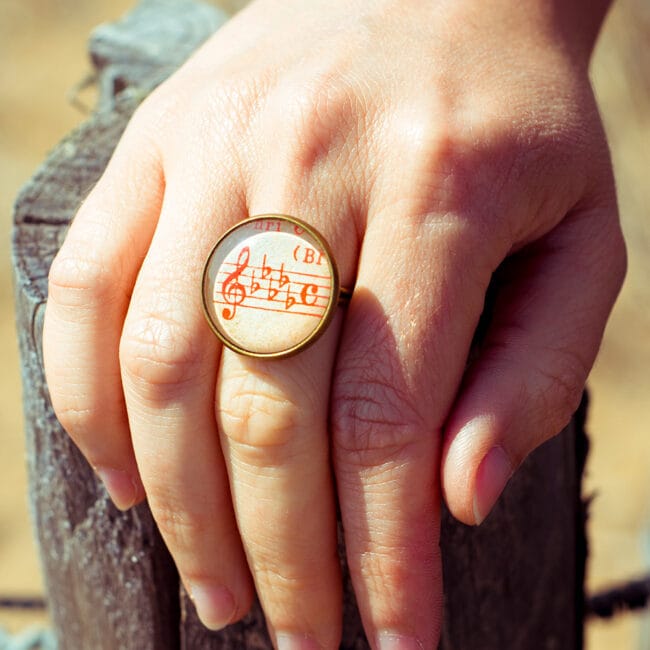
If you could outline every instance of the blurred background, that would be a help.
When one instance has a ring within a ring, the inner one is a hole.
[[[587,585],[591,592],[650,572],[650,320],[650,22],[649,0],[618,0],[607,21],[593,62],[592,77],[610,141],[618,185],[622,220],[629,249],[629,270],[626,284],[612,316],[598,360],[589,381],[592,397],[588,426],[592,443],[585,488],[588,495],[594,495],[589,523],[590,552]],[[43,594],[39,568],[29,520],[23,444],[20,375],[13,316],[10,251],[11,211],[16,193],[55,144],[85,116],[67,100],[72,88],[90,71],[84,44],[92,27],[118,17],[133,5],[134,0],[0,0],[0,445],[0,597]],[[650,618],[645,614],[623,614],[608,622],[590,622],[587,627],[587,650],[650,650]],[[0,609],[0,627],[15,631],[45,620],[45,614],[12,612]],[[233,0],[215,3],[232,10],[238,3]]]

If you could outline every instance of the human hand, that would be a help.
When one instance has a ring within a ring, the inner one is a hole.
[[[532,448],[561,429],[575,407],[623,274],[624,258],[607,149],[585,72],[596,24],[576,26],[579,3],[564,3],[548,16],[548,2],[366,3],[257,1],[219,32],[138,110],[102,179],[81,208],[51,272],[44,347],[47,374],[56,413],[122,508],[146,497],[204,622],[215,628],[242,617],[252,599],[252,573],[276,646],[336,648],[341,629],[332,455],[351,571],[366,632],[374,648],[435,647],[440,625],[441,582],[438,546],[440,483],[453,514],[470,524],[485,517],[512,471]],[[312,348],[282,361],[251,360],[221,349],[202,318],[199,289],[204,258],[220,234],[247,215],[263,213],[294,214],[314,224],[327,238],[337,258],[344,286],[356,284],[352,302]],[[509,257],[489,334],[467,373],[464,365],[492,272]]]

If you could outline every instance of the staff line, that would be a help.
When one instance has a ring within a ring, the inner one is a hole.
[[[216,305],[223,305],[235,311],[239,309],[250,309],[262,311],[267,311],[284,314],[305,316],[317,318],[322,318],[322,314],[309,313],[288,309],[283,310],[244,304],[239,302],[236,306],[230,303],[216,300],[212,302]],[[325,308],[320,307],[321,312],[325,312]]]
[[[272,289],[276,290],[278,292],[282,291],[283,293],[286,285],[292,285],[291,281],[281,286],[273,287],[271,285],[265,286],[261,282],[259,288],[252,292],[252,282],[245,284],[241,282],[231,283],[233,285],[238,284],[246,289],[251,290],[250,296],[259,291],[268,291]],[[317,297],[318,298],[328,298],[331,291],[331,285],[304,284],[301,286],[306,287],[312,286],[317,288],[316,294],[310,291],[308,295]],[[288,290],[288,293],[299,296],[302,292],[302,290]],[[223,285],[225,281],[223,282],[217,281],[216,286]],[[299,283],[293,282],[294,285]]]
[[[299,275],[316,278],[328,280],[330,275],[324,274],[312,274],[304,272],[293,270],[285,270],[284,273],[288,275],[290,274],[295,275]],[[244,276],[247,269],[250,269],[262,271],[265,267],[248,264],[244,270],[243,268],[241,275]],[[220,266],[229,266],[237,268],[239,265],[235,262],[230,262],[224,261]],[[280,268],[272,268],[270,272],[280,272]],[[270,266],[265,268],[271,268]]]

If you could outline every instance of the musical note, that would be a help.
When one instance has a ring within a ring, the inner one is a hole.
[[[269,266],[267,264],[267,256],[265,253],[263,258],[262,265],[262,279],[266,278],[272,273],[273,269]]]
[[[239,312],[241,308],[289,313],[294,315],[319,318],[326,308],[329,292],[328,279],[326,275],[308,273],[292,268],[288,268],[284,261],[270,259],[271,255],[262,254],[249,247],[243,247],[239,252],[236,260],[231,257],[224,264],[223,275],[215,301],[221,305],[220,310],[223,320],[232,320]]]
[[[285,303],[285,310],[289,310],[296,302],[296,300],[293,296],[292,297],[290,292],[291,286],[287,286],[287,291]]]
[[[256,272],[255,267],[252,267],[251,288],[251,295],[257,292],[261,287],[261,281],[269,277],[269,294],[270,292],[270,287],[271,279],[270,277],[273,271],[272,267],[268,266],[267,261],[267,256],[265,253],[262,262],[261,270],[261,274],[258,276]],[[273,298],[273,296],[269,296],[269,300]]]
[[[239,281],[240,276],[248,266],[250,258],[250,247],[243,247],[238,256],[235,270],[227,276],[222,285],[222,294],[226,303],[233,306],[231,310],[228,306],[222,310],[222,317],[227,320],[233,319],[235,315],[237,306],[243,303],[246,297],[246,289]]]
[[[290,278],[288,276],[284,271],[284,264],[283,262],[278,270],[279,278],[277,281],[279,285],[278,289],[272,287],[273,278],[269,277],[268,296],[268,300],[274,300],[278,294],[281,288],[288,284],[290,282]],[[288,292],[290,288],[289,286]],[[266,262],[266,256],[265,259]]]

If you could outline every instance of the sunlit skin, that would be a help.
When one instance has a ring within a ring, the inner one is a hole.
[[[256,0],[224,27],[138,108],[105,173],[80,209],[52,267],[44,337],[45,364],[53,405],[62,423],[103,480],[117,506],[125,509],[146,498],[205,625],[217,629],[245,615],[256,587],[278,649],[337,649],[341,630],[341,583],[336,552],[335,493],[341,506],[350,568],[364,625],[373,650],[435,649],[441,625],[442,582],[438,543],[442,497],[456,517],[469,525],[482,522],[524,456],[563,427],[577,404],[626,268],[608,150],[587,75],[589,58],[608,3],[582,0],[411,1],[397,0]],[[355,287],[349,306],[339,310],[325,333],[310,349],[284,360],[250,359],[222,347],[201,313],[201,280],[204,261],[221,234],[251,214],[293,214],[318,228],[336,256],[343,286]],[[467,370],[466,358],[492,273],[505,261],[503,283],[484,345]]]

